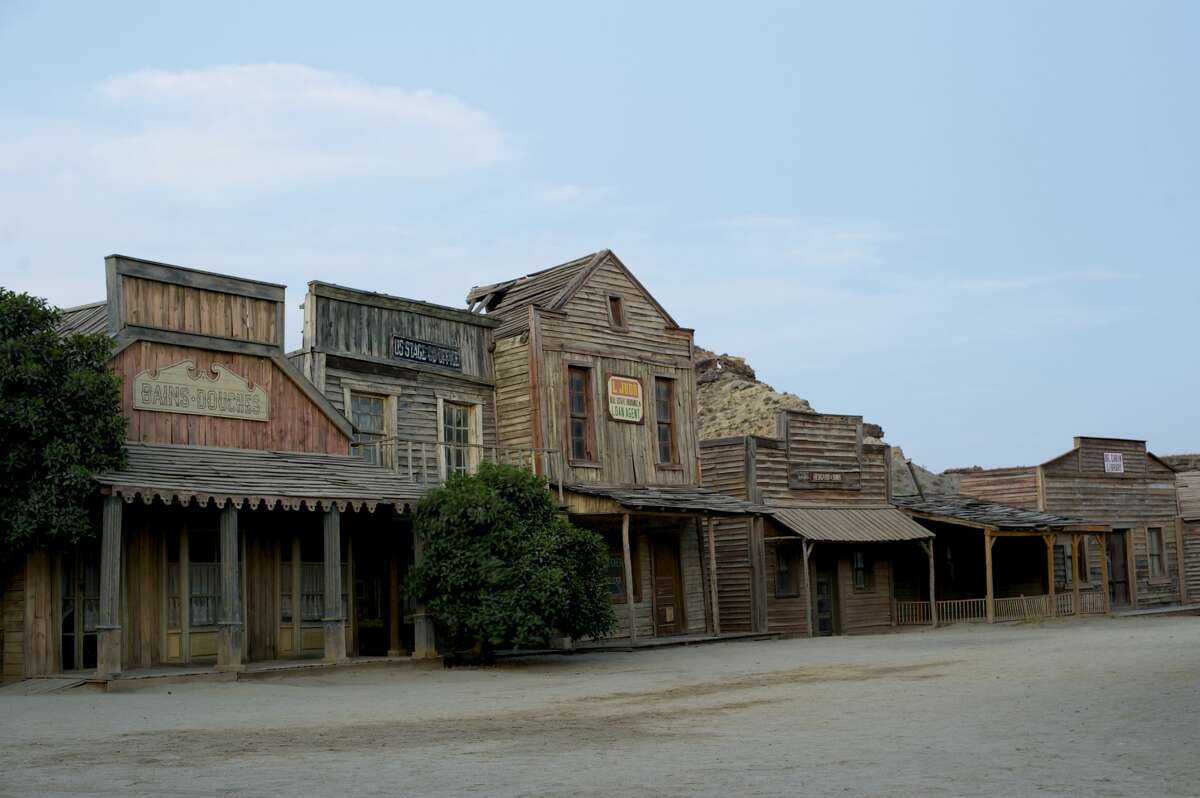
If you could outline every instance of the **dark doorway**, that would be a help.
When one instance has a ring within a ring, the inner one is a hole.
[[[814,563],[814,579],[813,608],[814,634],[818,636],[831,636],[839,631],[838,620],[837,560],[819,560]]]
[[[1109,584],[1110,602],[1113,607],[1124,607],[1129,605],[1130,599],[1126,549],[1127,539],[1127,530],[1115,530],[1106,536],[1107,540],[1107,552],[1109,575]]]
[[[655,635],[682,634],[686,629],[683,589],[678,540],[677,536],[654,536],[652,540],[654,569]]]
[[[97,667],[97,640],[96,629],[99,607],[99,571],[98,554],[92,551],[63,555],[61,562],[61,583],[60,630],[61,666],[63,671],[89,670]]]
[[[389,576],[390,554],[381,543],[379,536],[361,535],[354,539],[354,582],[355,600],[354,605],[358,644],[357,654],[361,656],[383,656],[388,653],[390,633],[389,596]]]

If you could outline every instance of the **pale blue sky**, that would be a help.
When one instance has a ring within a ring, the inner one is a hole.
[[[1200,3],[899,3],[575,4],[123,3],[49,4],[0,0],[0,284],[69,305],[103,298],[102,256],[116,252],[288,284],[290,344],[297,345],[304,282],[319,279],[457,305],[470,286],[514,276],[604,247],[613,248],[703,346],[745,355],[768,382],[806,397],[821,411],[863,414],[918,461],[932,467],[1033,464],[1069,449],[1073,434],[1147,438],[1159,454],[1200,449],[1196,334],[1200,119]]]

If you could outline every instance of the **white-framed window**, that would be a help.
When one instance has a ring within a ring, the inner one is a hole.
[[[383,464],[384,460],[386,405],[385,397],[356,391],[350,391],[350,419],[355,428],[354,439],[354,453],[368,462],[378,465]]]
[[[453,393],[437,395],[438,461],[440,475],[444,479],[454,474],[473,473],[481,460],[482,426],[482,402],[479,398]]]

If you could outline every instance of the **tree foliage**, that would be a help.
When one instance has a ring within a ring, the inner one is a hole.
[[[124,464],[124,421],[119,411],[119,380],[106,365],[112,350],[111,340],[104,334],[61,337],[54,331],[61,314],[41,299],[0,289],[0,463],[0,563],[34,546],[69,545],[96,533],[88,513],[95,493],[94,473]]]
[[[502,645],[524,648],[544,646],[554,633],[573,637],[600,636],[610,631],[615,622],[607,587],[608,549],[598,534],[577,528],[560,516],[544,480],[523,469],[511,466],[483,464],[476,475],[455,475],[423,498],[415,513],[415,531],[423,546],[423,560],[410,571],[408,590],[444,628],[458,647],[477,645],[485,652]]]

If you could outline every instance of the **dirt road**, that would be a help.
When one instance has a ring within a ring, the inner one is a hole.
[[[757,642],[517,661],[494,669],[446,670],[406,665],[228,683],[169,684],[114,695],[82,692],[0,699],[0,795],[138,796],[245,795],[263,796],[518,795],[830,795],[847,796],[1200,795],[1200,616],[1177,616],[950,629],[855,638]]]

